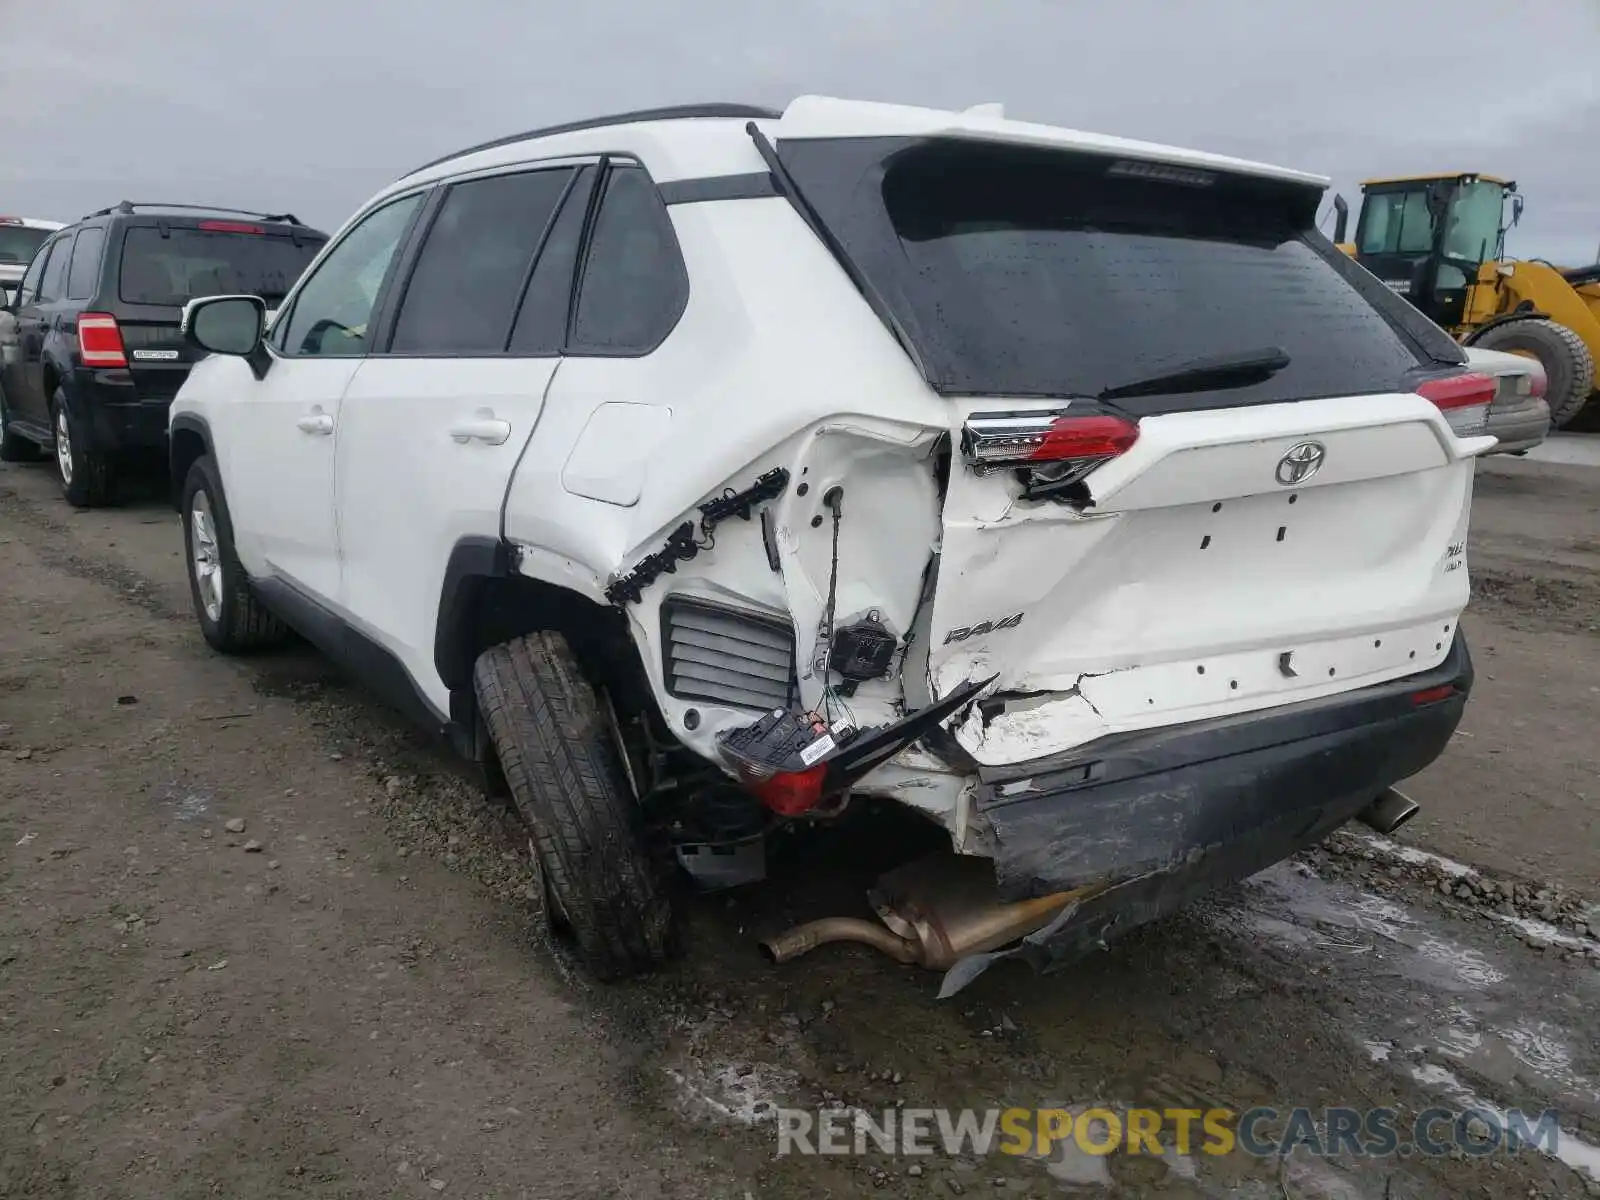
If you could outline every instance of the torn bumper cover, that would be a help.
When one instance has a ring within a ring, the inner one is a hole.
[[[1106,738],[1053,758],[980,771],[979,807],[996,837],[995,869],[1001,899],[1014,900],[1088,888],[1091,894],[1066,906],[1051,922],[1009,949],[963,958],[945,976],[940,996],[954,994],[995,961],[1019,957],[1043,972],[1057,969],[1129,930],[1176,910],[1202,894],[1247,877],[1317,842],[1361,811],[1388,787],[1424,769],[1441,754],[1458,725],[1474,677],[1470,657],[1459,630],[1444,663],[1424,673],[1323,700],[1237,717]]]

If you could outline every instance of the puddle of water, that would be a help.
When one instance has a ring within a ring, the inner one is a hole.
[[[1422,1086],[1443,1094],[1462,1109],[1478,1110],[1493,1117],[1503,1129],[1509,1127],[1509,1114],[1503,1109],[1484,1100],[1449,1069],[1432,1063],[1423,1063],[1410,1066],[1410,1074]],[[1540,1141],[1535,1149],[1600,1182],[1600,1148],[1562,1129],[1553,1147]]]
[[[1477,870],[1441,855],[1398,843],[1377,834],[1348,827],[1345,832],[1364,843],[1376,852],[1388,858],[1416,866],[1431,865],[1457,879],[1477,876]]]
[[[171,808],[175,819],[182,822],[193,822],[205,816],[210,809],[214,799],[210,793],[203,791],[189,791],[175,785],[169,785],[162,790],[160,801]]]
[[[705,1116],[746,1126],[774,1120],[784,1095],[798,1083],[794,1073],[766,1064],[709,1064],[691,1061],[676,1067],[668,1066],[665,1071],[678,1087],[681,1110],[688,1116]]]

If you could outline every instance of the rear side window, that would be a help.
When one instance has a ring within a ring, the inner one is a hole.
[[[89,227],[80,231],[74,244],[68,278],[67,293],[69,299],[92,299],[98,283],[101,254],[104,242],[104,231],[99,227]]]
[[[28,263],[52,231],[0,222],[0,263],[15,265]]]
[[[38,302],[47,303],[64,299],[69,268],[71,238],[63,238],[52,245],[49,260],[46,265],[39,287]]]
[[[320,248],[323,240],[302,237],[297,242],[286,235],[223,231],[191,227],[130,226],[124,236],[120,265],[119,295],[123,302],[178,307],[199,296],[242,294],[260,296],[271,308],[280,303]]]
[[[518,303],[540,242],[575,171],[568,167],[492,177],[451,185],[427,234],[401,303],[389,350],[404,354],[486,354],[503,352],[510,337]]]
[[[616,165],[609,172],[586,255],[572,326],[570,354],[646,354],[662,342],[680,318],[688,299],[688,279],[668,214],[647,173],[638,166]]]
[[[782,148],[800,182],[913,344],[933,385],[944,393],[1052,397],[1090,396],[1207,360],[1277,349],[1289,356],[1289,366],[1247,386],[1117,401],[1134,414],[1180,408],[1219,407],[1393,390],[1419,362],[1418,352],[1330,260],[1328,250],[1313,241],[1318,190],[1287,182],[1210,173],[1155,172],[1109,157],[945,141],[893,145],[876,163],[861,163],[859,146],[842,152],[829,142],[799,143]]]

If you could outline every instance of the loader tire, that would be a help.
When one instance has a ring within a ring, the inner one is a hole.
[[[1594,387],[1595,364],[1588,348],[1575,332],[1556,322],[1546,319],[1517,320],[1490,329],[1469,344],[1478,348],[1531,355],[1541,363],[1547,376],[1546,398],[1553,426],[1564,427],[1576,418],[1587,403]]]
[[[530,832],[553,923],[565,923],[581,962],[595,978],[610,981],[644,973],[672,958],[678,952],[678,932],[666,873],[649,853],[639,830],[638,809],[596,693],[562,634],[543,630],[490,648],[478,658],[473,673],[477,702],[513,800]]]

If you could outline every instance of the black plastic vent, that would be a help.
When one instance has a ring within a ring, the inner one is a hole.
[[[667,692],[673,696],[751,709],[786,708],[798,693],[793,626],[787,621],[695,600],[671,597],[662,604],[663,664]]]

